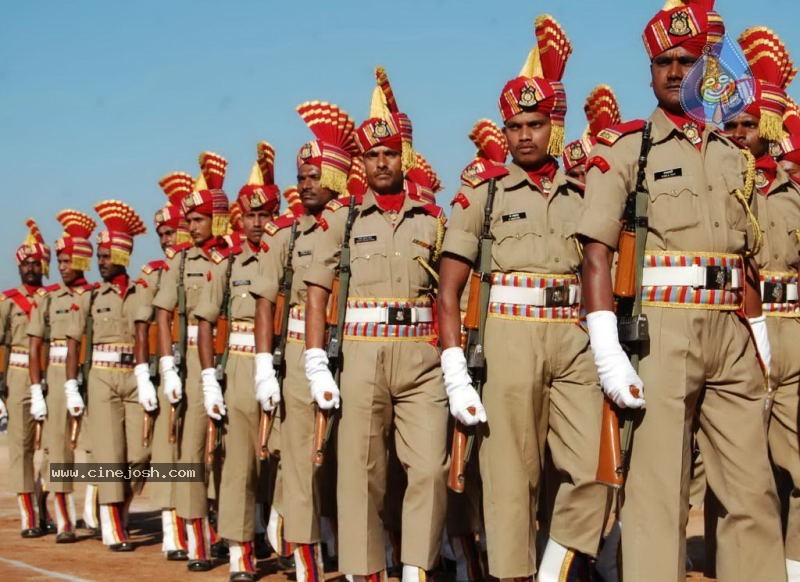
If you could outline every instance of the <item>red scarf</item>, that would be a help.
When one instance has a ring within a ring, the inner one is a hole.
[[[543,185],[543,179],[545,178],[552,184],[553,179],[558,169],[558,165],[555,159],[550,157],[538,168],[527,172],[529,178],[543,194],[548,195],[549,187],[545,188]]]
[[[34,286],[26,284],[22,284],[25,289],[28,296],[34,296],[37,290],[41,288],[43,286]]]
[[[129,277],[127,273],[123,273],[113,278],[109,283],[115,290],[120,296],[124,298],[128,288],[129,284]]]
[[[75,288],[83,286],[88,284],[87,280],[83,277],[78,277],[80,278],[75,279],[69,287],[71,288]]]
[[[689,125],[697,126],[698,135],[701,139],[695,144],[693,144],[699,151],[702,147],[702,135],[705,128],[705,123],[699,123],[691,118],[687,115],[677,115],[662,109],[662,110],[667,117],[680,131],[685,133],[684,126]]]
[[[756,162],[756,169],[757,173],[761,173],[765,176],[767,183],[761,187],[759,189],[762,194],[767,194],[769,191],[777,175],[777,163],[770,155],[766,154],[758,159]]]
[[[403,190],[399,193],[395,194],[375,194],[376,202],[380,209],[386,212],[391,212],[393,211],[399,213],[404,203],[406,194]]]

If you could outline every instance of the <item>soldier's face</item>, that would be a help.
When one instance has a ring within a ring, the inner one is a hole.
[[[725,133],[738,145],[743,149],[749,150],[757,159],[767,154],[769,150],[769,141],[762,139],[759,135],[759,118],[743,111],[738,117],[731,121],[725,122],[724,129]]]
[[[789,175],[795,182],[800,183],[800,164],[784,159],[779,162],[779,164]]]
[[[699,58],[684,48],[679,46],[662,53],[653,58],[651,65],[651,85],[660,106],[667,111],[682,116],[683,112],[680,101],[680,89],[682,81]]]
[[[586,173],[585,164],[578,164],[565,173],[581,183],[585,184]]]
[[[72,268],[72,255],[65,253],[60,253],[57,258],[58,269],[64,284],[68,286],[72,284],[79,276],[81,273]]]
[[[43,269],[41,261],[28,256],[19,266],[19,272],[22,283],[32,286],[41,286],[43,275]]]
[[[242,217],[243,228],[245,236],[251,244],[258,245],[264,233],[264,229],[266,225],[274,216],[265,210],[252,210],[243,214]]]
[[[207,242],[212,236],[212,217],[207,215],[196,212],[191,212],[186,215],[186,218],[191,239],[196,246],[201,246]]]
[[[507,120],[503,129],[509,148],[510,153],[515,163],[526,170],[535,170],[549,157],[548,148],[551,132],[551,120],[549,116],[537,111],[524,111]]]
[[[164,250],[167,248],[176,244],[177,234],[177,229],[171,227],[166,225],[160,225],[156,230],[161,248]]]
[[[364,153],[363,157],[368,185],[376,194],[399,194],[403,189],[402,152],[383,145],[378,145]]]
[[[297,179],[297,188],[302,203],[307,212],[311,214],[318,214],[328,202],[336,197],[336,193],[328,189],[320,186],[321,174],[321,169],[311,164],[302,164],[298,170]]]
[[[111,250],[108,248],[100,247],[97,252],[98,266],[98,270],[104,282],[108,282],[112,281],[117,276],[124,273],[125,267],[111,263]]]

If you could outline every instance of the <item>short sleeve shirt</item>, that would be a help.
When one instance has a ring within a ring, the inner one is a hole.
[[[789,177],[784,170],[779,167],[777,176],[766,193],[759,192],[756,196],[756,202],[758,209],[759,223],[764,235],[763,245],[756,257],[760,270],[779,273],[796,272],[800,266],[800,186]]]
[[[181,270],[181,261],[185,260],[183,271],[183,282],[185,287],[187,316],[189,321],[195,321],[194,310],[199,303],[202,290],[207,281],[207,274],[211,266],[211,262],[204,252],[198,247],[192,247],[176,254],[167,261],[167,268],[162,275],[158,290],[152,302],[153,307],[171,311],[177,308],[178,300],[178,280]],[[185,259],[181,258],[185,253]]]

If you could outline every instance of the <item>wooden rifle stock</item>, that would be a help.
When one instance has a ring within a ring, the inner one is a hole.
[[[336,326],[338,323],[338,309],[340,289],[340,280],[338,275],[334,280],[332,285],[327,307],[326,320],[326,324],[329,326]]]
[[[150,355],[154,355],[158,354],[158,326],[154,323],[149,323],[148,326],[148,352]]]
[[[168,438],[170,444],[175,444],[177,441],[176,409],[176,404],[170,404],[169,416],[168,421]]]
[[[636,248],[636,232],[626,225],[620,233],[618,245],[618,261],[615,275],[614,286],[614,295],[618,297],[631,298],[635,295]]]
[[[616,488],[622,487],[624,483],[624,476],[622,464],[619,418],[611,400],[604,398],[601,428],[600,450],[596,475],[596,480],[605,485]]]
[[[463,325],[464,329],[469,330],[477,330],[479,325],[480,313],[480,288],[481,278],[478,272],[473,270],[470,275],[468,301],[467,308],[464,316]]]
[[[275,304],[273,319],[273,335],[276,337],[282,337],[284,326],[288,324],[283,319],[283,314],[287,298],[285,293],[282,291],[278,293]]]
[[[209,417],[207,420],[206,434],[205,449],[205,456],[204,456],[206,464],[213,464],[217,446],[218,429],[216,421]],[[214,411],[217,411],[216,407]]]
[[[324,464],[325,436],[327,431],[330,415],[330,411],[317,408],[314,421],[314,436],[312,460],[315,467],[320,467]]]
[[[268,445],[269,438],[272,428],[274,416],[273,414],[262,410],[261,412],[258,430],[259,440],[259,460],[267,460],[270,456]]]
[[[43,421],[39,420],[35,422],[34,433],[34,450],[40,450],[41,448]]]
[[[465,477],[467,460],[468,432],[474,432],[474,427],[468,427],[456,420],[455,423],[451,448],[451,462],[448,476],[447,485],[451,490],[457,493],[463,493],[465,489]],[[475,415],[475,407],[468,407],[468,412]]]
[[[81,419],[80,417],[74,417],[70,416],[70,449],[75,450],[77,446],[78,439],[80,431]]]
[[[145,448],[149,448],[152,439],[153,421],[152,415],[146,411],[144,413],[142,431],[142,446]]]
[[[219,357],[226,353],[229,334],[229,321],[227,315],[223,314],[218,317],[216,324],[215,334],[213,337],[214,355]]]

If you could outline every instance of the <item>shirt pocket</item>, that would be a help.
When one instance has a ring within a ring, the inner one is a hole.
[[[508,271],[523,270],[534,261],[536,246],[541,244],[542,235],[535,228],[532,222],[526,219],[514,220],[497,224],[492,227],[492,233],[494,237],[494,243],[492,252],[494,261],[500,271]]]
[[[390,281],[390,275],[388,261],[388,256],[385,243],[376,240],[354,243],[351,239],[351,265],[353,284],[366,285]]]
[[[654,174],[650,173],[648,177],[650,209],[648,213],[649,221],[649,228],[660,236],[666,243],[669,235],[679,233],[697,228],[701,211],[696,190],[696,182],[691,175],[676,176],[658,180],[654,180]]]

